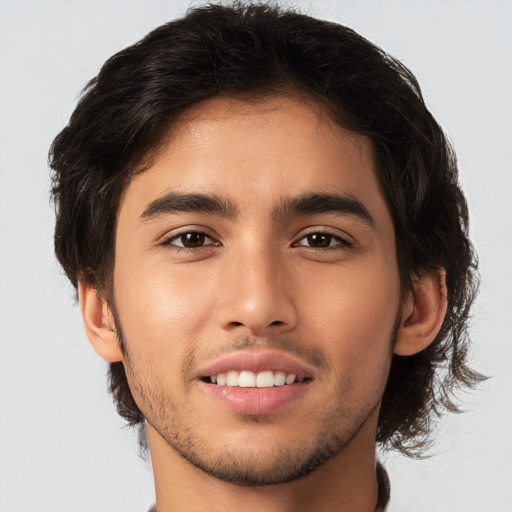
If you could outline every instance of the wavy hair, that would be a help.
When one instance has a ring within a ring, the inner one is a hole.
[[[68,124],[54,140],[49,155],[56,211],[55,252],[64,270],[75,288],[79,279],[87,280],[101,290],[112,290],[116,218],[121,196],[134,173],[144,171],[167,132],[192,105],[219,95],[249,99],[293,92],[321,103],[339,125],[369,137],[373,143],[380,184],[392,214],[396,236],[398,264],[403,294],[412,289],[412,276],[443,269],[446,274],[449,307],[441,329],[433,343],[416,355],[405,357],[394,355],[378,421],[377,442],[412,456],[423,454],[435,419],[444,410],[457,411],[455,391],[475,385],[482,377],[467,365],[469,314],[478,286],[476,257],[468,236],[468,209],[459,185],[456,156],[444,133],[425,105],[419,85],[411,72],[402,63],[347,27],[274,6],[236,2],[233,6],[209,5],[189,10],[184,17],[160,26],[137,43],[112,56],[86,86]],[[122,363],[112,363],[109,370],[111,390],[119,413],[132,425],[144,426],[144,419],[130,391]]]

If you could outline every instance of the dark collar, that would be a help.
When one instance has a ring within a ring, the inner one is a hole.
[[[389,502],[390,496],[390,483],[388,475],[386,471],[382,465],[377,461],[376,473],[377,471],[378,493],[378,499],[375,512],[385,512],[387,506]]]

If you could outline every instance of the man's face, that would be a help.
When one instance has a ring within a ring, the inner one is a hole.
[[[196,466],[224,480],[248,484],[269,484],[293,480],[358,445],[373,448],[378,410],[389,370],[395,324],[400,311],[400,289],[391,216],[377,181],[370,140],[339,127],[315,104],[271,97],[251,104],[219,97],[195,107],[168,140],[150,168],[133,179],[123,198],[118,217],[114,279],[114,298],[124,342],[124,361],[131,390],[149,425],[150,442],[171,448]]]

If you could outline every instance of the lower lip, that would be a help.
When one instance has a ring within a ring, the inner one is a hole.
[[[235,412],[248,415],[266,415],[277,412],[282,409],[292,404],[302,396],[306,391],[310,381],[306,381],[302,383],[296,383],[291,385],[277,386],[266,388],[246,388],[223,386],[207,383],[203,383],[206,390],[222,403]]]

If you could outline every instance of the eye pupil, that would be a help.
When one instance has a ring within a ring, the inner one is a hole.
[[[315,233],[307,236],[307,240],[309,245],[311,246],[318,247],[329,247],[331,242],[332,236],[327,234],[319,233]]]
[[[205,241],[205,234],[197,232],[192,232],[181,235],[181,241],[184,247],[191,248],[200,247],[204,245]]]

